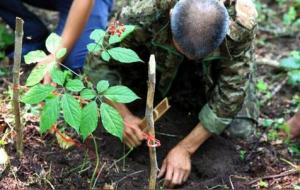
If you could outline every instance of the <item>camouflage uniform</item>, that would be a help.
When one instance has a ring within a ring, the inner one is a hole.
[[[197,61],[197,65],[202,68],[202,77],[198,79],[205,83],[205,96],[207,97],[199,114],[199,119],[202,125],[213,134],[221,134],[228,126],[228,131],[238,136],[248,136],[252,133],[253,127],[253,121],[257,120],[258,115],[253,82],[255,66],[253,58],[253,42],[255,37],[256,27],[256,20],[257,13],[251,0],[226,0],[224,3],[227,9],[231,19],[229,30],[227,35],[221,46],[201,61]],[[169,12],[178,0],[133,0],[129,6],[123,8],[120,15],[120,20],[124,23],[137,25],[138,29],[121,45],[131,47],[139,47],[137,52],[146,51],[156,56],[158,72],[161,73],[158,85],[158,89],[164,97],[168,93],[177,74],[179,68],[181,64],[186,64],[184,56],[177,51],[173,45],[170,27]],[[96,74],[95,70],[100,66],[94,63],[89,63],[86,68],[86,72]],[[108,70],[102,69],[100,72],[107,74]],[[244,119],[248,119],[246,123]]]

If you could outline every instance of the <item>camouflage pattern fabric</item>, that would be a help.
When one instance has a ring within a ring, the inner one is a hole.
[[[258,110],[256,102],[255,94],[254,82],[255,65],[254,58],[254,49],[253,44],[257,27],[256,18],[257,14],[254,5],[251,0],[226,0],[224,3],[227,9],[231,19],[228,33],[224,41],[219,48],[203,59],[197,62],[202,71],[202,77],[198,79],[205,84],[205,92],[206,99],[199,99],[199,101],[204,103],[199,114],[199,119],[202,125],[213,134],[221,134],[227,127],[232,135],[236,130],[236,135],[241,137],[248,136],[253,130],[253,126],[258,116]],[[123,8],[118,18],[124,23],[137,25],[137,29],[131,36],[123,42],[121,46],[133,48],[141,55],[146,55],[144,60],[147,62],[147,56],[151,54],[155,54],[157,62],[157,67],[160,74],[158,85],[158,89],[162,96],[166,96],[170,90],[179,68],[183,64],[187,64],[184,56],[177,51],[173,45],[170,28],[169,13],[178,0],[132,0],[129,6]],[[94,78],[95,80],[113,78],[110,76],[118,76],[117,72],[109,69],[107,65],[104,65],[96,61],[91,60],[86,64],[85,71],[90,78]],[[121,78],[119,78],[112,83],[116,84],[121,83]],[[95,70],[100,70],[101,74]],[[243,122],[249,123],[244,125]]]

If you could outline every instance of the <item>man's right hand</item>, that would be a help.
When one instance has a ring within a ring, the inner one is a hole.
[[[143,132],[141,128],[142,120],[132,114],[125,104],[114,102],[107,100],[106,101],[106,102],[113,106],[116,110],[117,109],[123,118],[124,124],[123,139],[123,143],[125,143],[128,147],[133,148],[139,146],[145,138],[144,137]]]
[[[124,117],[124,125],[125,125],[123,133],[123,143],[125,143],[128,147],[133,148],[137,147],[137,146],[141,145],[142,141],[146,139],[145,138],[143,134],[143,132],[140,127],[142,120],[134,115],[129,114],[125,116]]]

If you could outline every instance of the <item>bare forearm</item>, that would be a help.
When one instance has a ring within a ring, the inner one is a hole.
[[[70,51],[73,47],[76,42],[79,38],[88,20],[93,7],[94,1],[95,0],[74,0],[71,6],[65,26],[62,35],[62,46]]]
[[[114,102],[111,101],[107,99],[105,99],[105,102],[112,106],[117,110],[118,110],[118,111],[123,118],[129,115],[133,115],[130,111],[125,104]]]
[[[197,125],[178,145],[182,146],[191,154],[193,154],[210,136],[211,138],[211,133],[203,127],[201,123],[198,123]]]

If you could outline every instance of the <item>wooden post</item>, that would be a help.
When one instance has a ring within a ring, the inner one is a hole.
[[[13,72],[13,99],[12,101],[14,114],[15,116],[15,129],[17,134],[16,135],[16,148],[19,159],[23,154],[23,128],[21,123],[20,112],[19,94],[20,78],[20,70],[22,51],[23,34],[24,35],[23,29],[24,21],[20,18],[16,17],[15,41],[14,61]]]
[[[149,64],[148,78],[149,76],[148,83],[147,103],[146,106],[146,114],[147,127],[149,130],[149,134],[155,138],[154,118],[153,113],[153,107],[155,90],[156,78],[156,65],[155,56],[151,54]],[[156,148],[154,147],[149,147],[150,163],[150,174],[148,190],[154,190],[156,189],[156,185],[158,166],[157,161]]]

